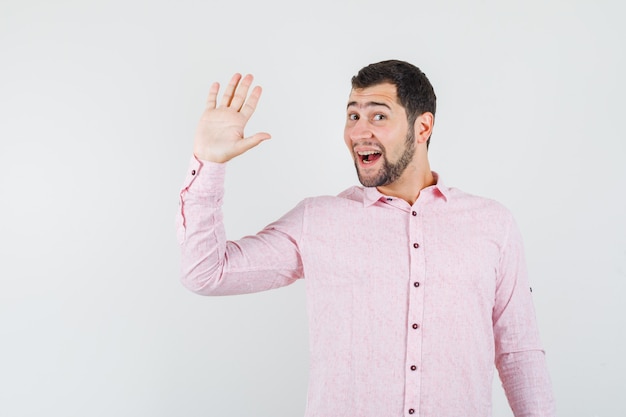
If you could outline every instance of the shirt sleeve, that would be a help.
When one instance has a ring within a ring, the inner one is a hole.
[[[181,250],[181,281],[187,289],[203,295],[225,295],[242,294],[263,291],[291,284],[304,274],[297,242],[301,229],[304,206],[300,204],[278,221],[268,226],[256,235],[248,236],[236,241],[227,241],[225,233],[221,208],[224,194],[225,164],[202,161],[192,157],[180,195],[179,209],[176,217],[177,235]]]
[[[496,288],[496,298],[493,313],[496,361],[496,366],[511,409],[516,417],[552,417],[556,415],[554,398],[544,352],[540,341],[538,327],[527,274],[521,235],[514,221],[510,218],[509,231],[502,248]]]

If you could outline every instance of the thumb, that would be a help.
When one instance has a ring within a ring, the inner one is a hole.
[[[271,134],[264,132],[260,132],[245,138],[237,142],[237,146],[240,153],[245,152],[254,147],[258,145],[262,142],[271,138]]]

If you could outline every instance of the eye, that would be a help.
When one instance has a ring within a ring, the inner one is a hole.
[[[375,114],[373,118],[374,121],[380,121],[385,119],[386,117],[385,115],[378,113],[380,114]]]
[[[354,121],[358,120],[359,118],[360,117],[356,114],[353,113],[349,114],[348,115],[348,119]]]

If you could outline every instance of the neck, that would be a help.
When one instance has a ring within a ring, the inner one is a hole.
[[[410,164],[400,178],[392,183],[387,185],[377,187],[378,191],[386,195],[402,199],[412,206],[417,200],[422,189],[435,184],[435,180],[427,161],[417,165]]]

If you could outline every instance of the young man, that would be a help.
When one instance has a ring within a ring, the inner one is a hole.
[[[194,141],[194,155],[181,194],[178,232],[182,250],[182,282],[191,290],[204,295],[240,294],[280,287],[306,277],[311,351],[311,365],[306,417],[359,416],[490,417],[494,361],[515,416],[554,417],[554,402],[539,336],[526,271],[520,234],[510,213],[498,203],[445,186],[437,174],[430,169],[427,150],[433,127],[436,98],[431,84],[418,67],[396,60],[370,64],[353,77],[348,103],[344,139],[351,152],[362,187],[351,187],[337,196],[309,198],[256,235],[233,242],[226,239],[221,217],[225,162],[270,138],[266,132],[243,137],[244,128],[261,96],[260,86],[249,91],[253,77],[234,75],[218,104],[219,84],[213,84]]]

